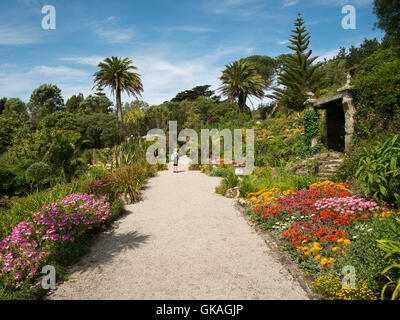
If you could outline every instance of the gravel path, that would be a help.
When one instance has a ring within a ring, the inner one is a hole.
[[[214,193],[214,189],[220,183],[220,178],[209,177],[198,172],[187,171],[187,165],[180,164],[181,173],[175,174],[171,171],[160,172],[158,176],[150,180],[143,194],[143,201],[127,206],[128,214],[115,223],[112,229],[100,235],[88,254],[72,268],[69,280],[58,286],[57,290],[50,295],[48,299],[179,299],[213,299],[218,300],[229,299],[308,299],[307,294],[290,274],[273,256],[271,250],[234,207],[234,200],[225,198]]]

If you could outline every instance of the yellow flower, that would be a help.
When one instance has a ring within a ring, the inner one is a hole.
[[[344,242],[345,245],[349,245],[351,242],[351,240],[347,239],[345,239]]]
[[[333,246],[332,251],[335,252],[341,249],[339,248],[341,247],[336,246],[338,247],[334,247]]]

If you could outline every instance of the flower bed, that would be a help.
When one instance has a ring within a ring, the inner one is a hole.
[[[282,191],[278,189],[262,190],[256,193],[249,194],[248,199],[250,214],[257,219],[267,229],[280,236],[287,244],[287,248],[295,259],[315,275],[328,274],[333,270],[332,266],[346,256],[346,248],[358,239],[358,232],[365,224],[374,219],[384,221],[398,214],[386,206],[380,206],[376,202],[368,200],[361,196],[351,195],[349,184],[327,182],[312,184],[309,189]],[[360,297],[358,295],[350,295],[346,296]]]
[[[107,228],[105,223],[111,219],[112,215],[109,202],[107,202],[105,196],[97,200],[93,194],[71,194],[58,202],[43,206],[42,210],[33,214],[31,221],[23,221],[16,225],[8,236],[0,242],[0,281],[2,288],[0,293],[2,294],[6,291],[14,291],[20,288],[25,290],[30,287],[39,269],[47,263],[65,247],[69,243],[73,243],[89,230],[96,229],[98,230]]]

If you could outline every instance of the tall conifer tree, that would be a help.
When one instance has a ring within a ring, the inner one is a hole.
[[[314,63],[318,57],[311,58],[312,50],[308,50],[310,42],[310,36],[305,27],[303,18],[299,14],[295,24],[295,29],[293,30],[288,48],[295,52],[291,54],[285,55],[277,82],[279,86],[274,88],[273,94],[268,96],[278,100],[280,104],[287,108],[291,109],[300,110],[304,108],[304,103],[307,98],[306,93],[310,91],[315,92],[316,89],[323,75],[320,69],[322,63]]]

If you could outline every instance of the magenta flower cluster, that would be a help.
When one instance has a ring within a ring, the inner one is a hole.
[[[84,194],[71,194],[57,203],[43,206],[42,210],[33,214],[33,221],[23,221],[13,228],[12,232],[4,240],[0,241],[0,280],[3,284],[13,282],[17,288],[21,285],[21,281],[26,281],[33,277],[36,273],[43,258],[51,253],[52,243],[62,241],[67,241],[74,242],[76,236],[95,227],[101,227],[105,229],[105,223],[111,216],[110,203],[106,201],[106,195],[99,200],[94,200],[94,195]]]
[[[327,210],[327,209],[337,212],[335,213],[348,214],[354,214],[362,212],[375,212],[385,208],[380,207],[377,203],[373,201],[369,201],[361,196],[349,196],[351,197],[335,198],[327,198],[319,200],[315,202],[314,206],[316,210]]]

